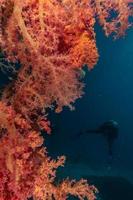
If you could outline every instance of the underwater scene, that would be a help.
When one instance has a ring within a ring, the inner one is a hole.
[[[133,100],[133,23],[133,0],[19,0],[0,0],[0,200],[122,200],[133,200],[133,108],[132,104]]]

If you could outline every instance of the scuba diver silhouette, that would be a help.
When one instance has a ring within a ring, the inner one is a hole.
[[[119,126],[118,122],[117,122],[113,120],[108,120],[110,121],[107,121],[102,124],[96,129],[89,129],[85,132],[80,132],[79,135],[80,136],[84,134],[97,134],[101,135],[106,139],[108,147],[108,154],[111,159],[113,155],[113,145],[115,141],[118,137],[119,130]]]

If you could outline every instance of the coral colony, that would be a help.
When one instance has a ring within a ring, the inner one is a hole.
[[[59,157],[55,160],[50,158],[44,145],[45,139],[39,134],[42,130],[50,134],[51,130],[47,110],[52,108],[56,113],[61,112],[64,106],[68,106],[72,110],[74,109],[73,104],[75,100],[82,97],[83,93],[83,84],[79,78],[83,65],[86,64],[91,70],[97,62],[99,57],[95,38],[94,26],[97,20],[102,27],[106,36],[110,35],[115,38],[125,35],[125,31],[131,26],[130,19],[133,14],[132,8],[133,4],[133,0],[0,0],[0,50],[2,56],[0,60],[1,71],[10,66],[15,69],[15,64],[19,62],[20,66],[16,74],[18,76],[5,86],[1,96],[0,107],[0,200],[25,200],[29,198],[36,200],[63,200],[68,199],[71,194],[82,200],[84,199],[93,200],[96,198],[97,189],[82,179],[78,181],[66,179],[57,184],[55,180],[57,167],[64,165],[65,160],[64,156]]]

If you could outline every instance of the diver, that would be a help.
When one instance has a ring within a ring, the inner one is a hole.
[[[102,124],[96,129],[88,129],[88,130],[84,132],[80,132],[79,135],[80,136],[84,134],[97,134],[101,135],[106,139],[108,147],[108,154],[110,158],[111,159],[112,159],[113,153],[113,145],[116,140],[118,137],[119,130],[119,126],[118,122],[117,122],[113,120],[108,120],[110,121],[107,121]]]

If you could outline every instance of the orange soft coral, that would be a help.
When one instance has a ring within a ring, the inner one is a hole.
[[[39,134],[31,129],[31,127],[21,116],[16,114],[11,107],[4,104],[0,103],[1,116],[0,121],[0,133],[1,137],[0,142],[0,175],[1,173],[0,180],[1,185],[0,190],[0,199],[4,200],[17,199],[22,200],[26,199],[31,196],[34,186],[34,181],[42,159],[38,152],[37,148],[41,147],[43,142],[43,138],[39,136]]]
[[[77,77],[77,71],[73,70],[76,68],[80,68],[86,63],[91,70],[97,62],[98,58],[98,54],[96,46],[95,35],[94,31],[95,17],[98,17],[101,27],[102,25],[106,35],[113,33],[117,36],[122,36],[130,25],[131,24],[127,21],[132,14],[132,1],[130,0],[113,1],[103,0],[81,0],[65,0],[61,1],[55,0],[48,1],[32,0],[25,0],[21,1],[17,0],[2,0],[2,7],[0,15],[2,18],[0,37],[0,46],[3,49],[8,60],[14,62],[19,60],[22,65],[21,69],[18,74],[18,79],[12,86],[12,90],[15,95],[9,95],[8,89],[5,92],[4,98],[12,103],[17,110],[25,115],[30,115],[38,110],[46,112],[46,108],[52,107],[56,105],[56,110],[57,112],[61,111],[63,106],[68,106],[72,108],[71,104],[78,98],[82,96],[82,90],[83,86],[79,81]],[[114,16],[110,17],[113,12]]]
[[[63,200],[67,199],[67,195],[69,194],[77,196],[82,200],[85,196],[89,200],[94,200],[96,190],[94,186],[89,186],[85,180],[81,180],[78,182],[73,181],[65,180],[60,184],[56,184],[54,180],[56,176],[56,169],[60,166],[64,165],[65,158],[63,155],[56,160],[52,160],[47,154],[46,149],[42,147],[43,139],[38,132],[34,131],[24,118],[20,115],[14,112],[11,106],[6,106],[6,104],[0,102],[0,108],[1,112],[0,119],[0,174],[0,200],[25,200],[28,198],[32,197],[37,200],[49,200],[53,198],[53,196],[55,200]]]
[[[73,64],[75,66],[78,68],[82,66],[83,64],[83,63],[88,65],[90,69],[94,67],[93,66],[97,63],[98,54],[96,48],[95,40],[91,38],[89,39],[88,33],[86,32],[84,32],[80,37],[77,42],[76,42],[74,47],[71,51],[70,53]]]
[[[5,95],[3,98],[8,99],[14,106],[17,110],[25,115],[29,115],[38,110],[42,110],[45,112],[46,108],[56,105],[56,111],[60,112],[63,106],[68,106],[73,109],[72,104],[78,98],[82,96],[82,90],[83,86],[78,79],[78,71],[74,69],[78,67],[80,68],[86,63],[91,69],[96,64],[98,57],[97,49],[95,43],[95,36],[93,27],[95,22],[91,6],[89,9],[87,2],[82,3],[78,1],[51,1],[40,1],[34,0],[30,1],[26,0],[22,2],[13,0],[14,5],[12,10],[12,14],[9,18],[4,30],[3,37],[1,45],[5,52],[8,60],[12,61],[19,60],[22,65],[21,69],[18,74],[18,80],[14,83],[13,92],[15,95],[11,96],[5,90]]]
[[[95,3],[97,14],[99,21],[100,25],[103,26],[104,31],[107,36],[113,33],[115,37],[116,38],[125,35],[126,30],[131,26],[131,23],[129,21],[129,17],[133,15],[132,5],[133,1],[131,0],[117,0],[113,1],[107,0],[95,0]]]

